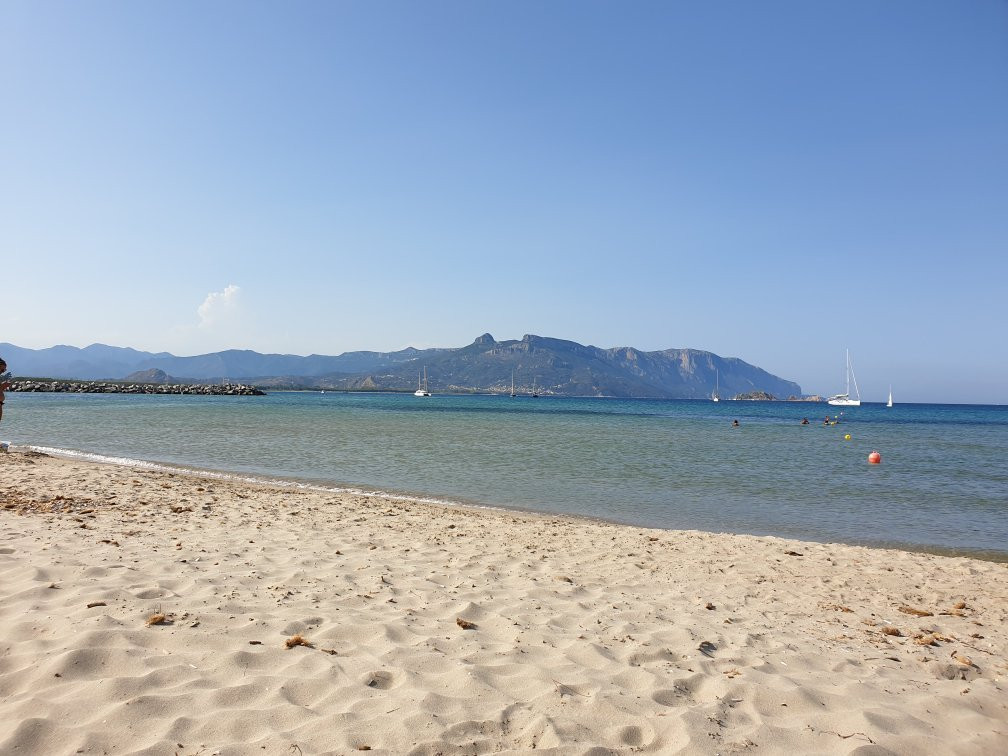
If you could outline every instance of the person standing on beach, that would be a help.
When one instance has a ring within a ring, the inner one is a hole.
[[[5,396],[4,392],[10,384],[10,375],[7,371],[7,366],[3,358],[0,358],[0,420],[2,420],[3,410],[3,405],[5,400]],[[8,444],[0,442],[0,450],[7,452]]]

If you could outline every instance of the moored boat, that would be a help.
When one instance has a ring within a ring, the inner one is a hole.
[[[836,406],[861,406],[859,390],[854,376],[848,349],[846,356],[846,389],[845,393],[832,396],[827,401],[828,404]],[[850,383],[853,378],[856,398],[851,398],[850,393]]]

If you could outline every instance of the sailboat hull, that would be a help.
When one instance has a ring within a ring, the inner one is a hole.
[[[840,397],[829,398],[827,404],[835,406],[860,406],[861,404],[860,400]]]

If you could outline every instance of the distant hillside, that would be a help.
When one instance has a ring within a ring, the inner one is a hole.
[[[88,379],[117,379],[142,371],[160,371],[184,381],[217,381],[228,378],[262,386],[370,390],[410,390],[416,387],[418,374],[426,367],[430,389],[434,392],[470,391],[509,392],[513,373],[517,392],[529,393],[533,386],[546,395],[658,398],[706,398],[714,390],[716,372],[722,397],[757,391],[780,396],[801,395],[800,386],[736,358],[724,358],[702,350],[678,349],[644,352],[631,347],[604,349],[559,339],[527,335],[520,340],[498,341],[486,333],[462,348],[418,350],[411,348],[395,352],[353,352],[335,356],[312,355],[305,357],[232,350],[192,357],[179,357],[166,353],[154,354],[96,344],[84,349],[63,346],[34,351],[0,343],[0,351],[16,374]]]
[[[489,334],[485,334],[466,347],[421,354],[399,365],[357,376],[325,376],[311,384],[320,388],[349,389],[366,388],[395,389],[416,387],[418,372],[426,366],[431,391],[473,391],[510,392],[512,371],[517,392],[530,393],[533,387],[545,394],[568,396],[603,396],[649,398],[707,398],[714,389],[716,370],[722,397],[759,389],[780,396],[801,394],[800,386],[735,358],[722,358],[709,352],[690,349],[672,349],[646,353],[631,347],[603,349],[558,339],[527,335],[523,339],[498,342]]]
[[[121,379],[130,373],[150,367],[146,364],[149,360],[172,356],[167,353],[157,353],[141,352],[133,349],[94,344],[83,349],[75,347],[61,345],[39,350],[32,350],[5,343],[0,343],[0,353],[16,375],[28,375],[76,379]]]
[[[210,380],[285,375],[314,377],[335,373],[354,374],[377,370],[411,359],[417,355],[442,351],[437,349],[422,351],[411,348],[391,353],[369,352],[351,352],[336,356],[312,355],[307,356],[266,354],[245,350],[231,350],[190,357],[178,357],[166,352],[156,353],[143,352],[132,349],[95,344],[82,349],[63,345],[39,350],[32,350],[0,342],[0,353],[18,374],[74,379],[121,379],[132,373],[156,369],[185,380]]]
[[[150,369],[148,370],[138,371],[126,376],[124,380],[137,383],[148,384],[162,384],[179,383],[175,379],[159,369]]]

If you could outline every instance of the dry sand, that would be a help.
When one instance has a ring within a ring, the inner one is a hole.
[[[406,501],[299,490],[10,452],[0,458],[0,753],[304,754],[323,753],[455,754],[542,751],[561,754],[648,753],[1005,753],[1008,748],[1007,672],[1008,569],[1003,563],[757,537],[643,529],[560,517],[445,507]],[[298,634],[311,645],[286,646]]]

